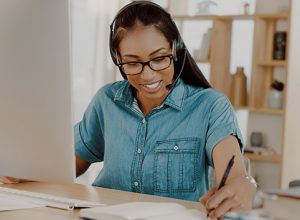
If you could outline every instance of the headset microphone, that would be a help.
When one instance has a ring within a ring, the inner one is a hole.
[[[187,49],[184,49],[184,53],[182,61],[181,67],[179,71],[179,72],[176,77],[172,83],[167,85],[166,87],[169,91],[169,93],[172,91],[176,83],[180,77],[183,71],[184,66],[185,64],[187,53]]]

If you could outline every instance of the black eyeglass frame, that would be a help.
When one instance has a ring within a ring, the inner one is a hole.
[[[121,68],[126,75],[137,75],[143,72],[144,66],[147,65],[151,70],[155,71],[159,71],[167,69],[171,65],[172,61],[173,59],[174,61],[174,56],[172,54],[168,54],[170,55],[167,55],[156,57],[150,60],[143,62],[136,61],[120,63],[116,65],[120,68]],[[166,58],[167,56],[170,60],[168,66],[165,67],[161,69],[154,69],[152,68],[150,63],[155,60],[161,58]],[[131,74],[127,74],[124,69],[123,65],[127,64],[131,64],[129,63],[136,64],[141,64],[142,66],[141,71],[137,73]]]

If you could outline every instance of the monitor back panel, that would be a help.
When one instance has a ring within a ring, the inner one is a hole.
[[[70,37],[69,0],[0,0],[0,175],[6,175],[37,180],[56,182],[73,182],[75,175],[75,168],[73,144],[71,105],[71,82],[70,59]]]

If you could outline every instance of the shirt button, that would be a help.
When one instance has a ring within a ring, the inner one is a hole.
[[[143,151],[139,148],[138,150],[137,150],[138,155],[139,154]]]
[[[176,144],[174,147],[174,151],[175,149],[177,151],[179,148]]]
[[[136,181],[134,183],[135,188],[136,187],[140,184]]]
[[[146,122],[145,117],[142,121],[143,124]]]

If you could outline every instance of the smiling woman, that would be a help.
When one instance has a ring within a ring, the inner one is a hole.
[[[110,51],[114,62],[119,68],[124,80],[106,85],[98,91],[86,111],[83,118],[75,127],[75,142],[78,174],[82,173],[94,162],[104,161],[104,167],[94,182],[96,186],[196,201],[202,197],[202,201],[212,217],[218,217],[229,211],[243,211],[250,208],[255,191],[255,186],[245,177],[246,173],[241,152],[243,143],[232,106],[224,95],[212,89],[193,59],[190,55],[170,15],[159,6],[148,1],[136,1],[124,7],[117,15],[111,24]],[[215,168],[217,181],[220,181],[227,163],[234,154],[235,162],[229,175],[228,180],[222,189],[209,191],[209,165]]]
[[[157,30],[154,26],[147,26],[137,23],[133,29],[125,34],[119,46],[119,60],[122,62],[119,65],[127,76],[129,82],[134,89],[134,92],[143,113],[146,115],[154,108],[160,105],[167,96],[169,92],[168,86],[173,83],[174,75],[174,65],[172,61],[172,48],[170,48],[170,44],[161,32]],[[141,61],[149,60],[146,62],[141,62]]]

